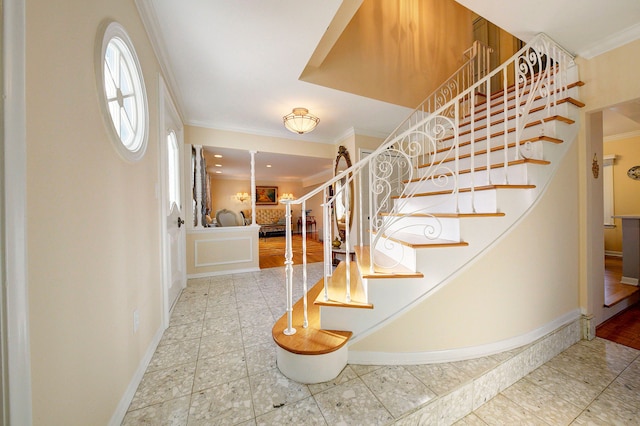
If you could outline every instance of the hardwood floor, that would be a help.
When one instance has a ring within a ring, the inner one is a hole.
[[[284,265],[285,257],[285,236],[275,236],[277,237],[259,238],[259,265],[261,269],[265,268],[280,267]],[[317,234],[307,235],[307,263],[323,262],[323,243],[316,240]],[[295,234],[292,236],[293,252],[293,258],[294,264],[302,264],[302,238],[300,234]]]
[[[614,305],[622,300],[639,291],[639,287],[620,283],[622,275],[622,257],[605,256],[605,281],[604,285],[605,293],[605,306],[609,307]]]
[[[596,331],[596,336],[627,346],[640,350],[640,304],[637,303],[601,324]],[[605,306],[611,306],[638,291],[638,287],[619,283],[622,276],[622,259],[618,257],[605,256]]]

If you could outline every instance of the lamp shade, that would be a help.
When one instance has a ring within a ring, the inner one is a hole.
[[[283,116],[283,121],[286,128],[292,132],[302,134],[312,131],[316,127],[319,122],[319,118],[309,113],[307,108],[294,108],[291,114]]]

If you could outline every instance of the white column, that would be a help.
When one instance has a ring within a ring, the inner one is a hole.
[[[256,225],[256,207],[255,202],[256,198],[255,171],[255,155],[258,151],[250,151],[251,161],[251,196],[252,218],[252,225]]]
[[[203,223],[202,208],[203,198],[202,189],[202,175],[203,173],[201,160],[202,156],[202,145],[194,145],[195,151],[195,190],[196,204],[194,214],[195,219],[196,217],[196,229],[203,229],[204,227]]]

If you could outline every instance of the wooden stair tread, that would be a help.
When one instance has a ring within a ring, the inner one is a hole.
[[[354,249],[360,270],[361,277],[365,279],[378,278],[424,278],[423,274],[419,272],[414,272],[404,266],[399,264],[391,268],[387,268],[377,265],[374,266],[374,273],[370,272],[370,246],[356,246]],[[396,263],[394,260],[382,253],[377,252],[376,256],[378,256],[381,263],[392,264]]]
[[[318,306],[346,307],[355,308],[373,309],[373,305],[367,302],[366,292],[360,277],[358,266],[356,261],[349,262],[350,270],[350,290],[351,302],[345,302],[346,294],[346,261],[341,261],[333,272],[332,276],[327,278],[327,291],[329,300],[325,300],[323,290],[315,298],[314,304]]]
[[[466,242],[462,241],[458,242],[453,240],[439,239],[428,240],[428,244],[424,242],[425,238],[424,236],[403,232],[396,232],[392,236],[384,235],[385,238],[406,246],[413,248],[434,248],[457,247],[464,247],[470,245]]]
[[[502,217],[506,214],[501,212],[497,212],[495,213],[410,213],[406,214],[400,213],[382,213],[381,216],[406,217],[429,218],[461,218],[484,217]],[[407,195],[402,197],[394,197],[397,198],[407,198]],[[422,194],[416,194],[413,196],[419,196]],[[451,192],[445,192],[446,195]]]
[[[509,184],[499,184],[493,185],[478,186],[473,189],[476,191],[480,191],[500,189],[533,189],[537,186],[533,185],[529,185],[525,184],[521,185]],[[415,194],[411,195],[412,197],[442,195],[451,194],[453,190],[445,190],[441,191],[435,191]],[[471,192],[472,188],[468,187],[463,188],[459,188],[458,192],[462,193],[467,192]],[[404,196],[395,196],[391,198],[406,198],[410,196],[406,195]]]
[[[284,331],[287,327],[287,314],[285,313],[274,325],[272,329],[272,336],[276,344],[287,351],[298,354],[307,355],[317,355],[329,353],[339,349],[347,343],[353,333],[348,331],[324,330],[320,329],[320,309],[312,303],[308,303],[308,327],[303,329],[303,299],[299,299],[293,306],[292,320],[296,333],[289,336],[285,335]],[[308,300],[313,300],[323,289],[323,280],[321,280],[308,291]]]

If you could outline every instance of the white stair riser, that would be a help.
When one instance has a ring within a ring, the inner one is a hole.
[[[414,197],[406,199],[396,200],[396,211],[399,213],[411,214],[412,213],[496,213],[498,208],[496,197],[496,190],[482,190],[484,191],[466,192],[458,193],[456,197],[453,197],[449,194],[445,194],[422,197]]]
[[[416,250],[396,242],[380,238],[372,245],[373,249],[389,257],[403,266],[414,272],[416,271]],[[385,264],[384,266],[390,266]]]
[[[426,179],[422,181],[408,183],[405,193],[410,194],[416,194],[428,192],[445,191],[453,191],[454,187],[464,188],[471,187],[472,182],[477,186],[482,186],[490,184],[503,184],[507,183],[504,166],[496,168],[492,168],[490,172],[490,180],[488,179],[489,173],[485,170],[476,171],[475,173],[468,173],[460,174],[458,180],[457,185],[453,176],[446,176],[441,179]],[[536,166],[541,166],[528,163],[507,166],[507,176],[509,184],[528,184],[527,167]]]
[[[495,99],[491,101],[491,117],[501,114],[504,109],[504,102],[502,97],[499,100]],[[573,97],[574,99],[578,97],[578,87],[573,87],[561,95],[557,93],[556,100],[559,100],[566,97]],[[559,115],[564,115],[562,108],[569,104],[568,101],[555,106],[555,109],[551,110],[550,115],[558,114]],[[478,104],[476,107],[476,116],[486,116],[486,108],[484,104]],[[507,103],[509,114],[513,115],[515,108],[512,107],[515,105],[515,99],[510,99]],[[532,108],[546,104],[546,98],[541,98],[534,101]],[[509,92],[508,97],[513,98],[513,92]],[[466,116],[462,121],[464,123],[469,120]]]
[[[546,110],[540,110],[530,113],[526,118],[526,123],[531,123],[545,118],[550,116],[557,115],[574,119],[576,107],[570,104],[563,104],[557,106],[552,113]],[[491,133],[503,131],[505,126],[504,119],[504,114],[501,109],[491,114]],[[474,122],[473,130],[477,135],[481,127],[486,127],[487,121],[484,112],[474,114],[477,118]],[[515,110],[513,109],[508,111],[507,120],[507,128],[511,128],[515,127]],[[459,134],[465,134],[471,132],[472,128],[470,121],[463,121],[463,125],[459,129]],[[533,105],[531,109],[544,105],[540,101]],[[520,120],[523,119],[521,115]]]
[[[490,165],[504,162],[505,153],[504,148],[500,150],[492,151],[488,157],[486,153],[476,154],[473,158],[473,168],[471,156],[458,159],[458,170],[476,169],[487,166],[487,157]],[[544,148],[545,142],[537,141],[520,146],[517,151],[515,146],[508,148],[507,153],[508,162],[518,158],[539,159],[544,159]],[[450,160],[442,162],[443,166],[455,168],[455,161]],[[485,143],[478,143],[475,147],[475,151],[483,150],[487,147]],[[464,151],[470,151],[471,144],[468,149]],[[438,157],[437,162],[443,159]],[[546,141],[546,144],[551,143]]]
[[[456,241],[460,241],[460,218],[454,218],[420,217],[409,217],[403,218],[394,222],[398,218],[388,217],[385,218],[384,231],[385,234],[392,237],[396,231],[409,233],[417,235],[421,235],[427,238],[438,238]]]

